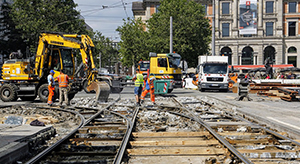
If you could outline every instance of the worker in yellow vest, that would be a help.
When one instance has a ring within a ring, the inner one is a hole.
[[[63,102],[63,98],[64,96],[65,104],[68,105],[69,105],[68,94],[68,89],[69,79],[68,75],[64,74],[62,69],[61,71],[60,69],[60,74],[57,79],[58,79],[59,85],[59,103],[61,106]]]
[[[140,106],[141,95],[143,87],[143,76],[140,72],[138,68],[136,71],[136,75],[134,76],[132,80],[135,82],[134,94],[135,94],[136,101],[136,105],[139,106]]]

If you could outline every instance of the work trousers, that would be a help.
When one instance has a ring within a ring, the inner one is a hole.
[[[63,97],[65,101],[64,101],[66,105],[69,105],[68,94],[68,88],[66,87],[60,87],[59,90],[59,104],[62,105],[63,101]]]
[[[154,88],[149,90],[148,89],[144,89],[141,96],[141,100],[144,100],[146,95],[148,95],[146,94],[150,92],[150,97],[152,102],[153,102],[154,104],[155,100]]]
[[[49,90],[48,98],[48,102],[46,103],[50,104],[53,104],[53,100],[54,92],[55,87],[50,85],[48,85],[48,92]]]

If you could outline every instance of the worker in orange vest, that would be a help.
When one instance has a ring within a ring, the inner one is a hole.
[[[143,91],[141,97],[141,103],[143,103],[146,95],[150,92],[150,97],[153,104],[154,105],[156,105],[155,101],[154,86],[154,79],[155,79],[154,77],[150,78],[145,75],[144,78],[144,86]]]
[[[61,71],[60,69],[60,74],[57,79],[58,79],[59,85],[59,104],[62,105],[63,101],[63,94],[64,96],[65,104],[68,105],[69,105],[68,94],[68,89],[69,79],[68,75],[64,74],[62,69]]]
[[[55,87],[54,88],[55,84],[54,77],[53,77],[55,73],[52,69],[47,77],[48,83],[48,89],[49,93],[48,96],[48,100],[47,104],[50,106],[54,105],[53,104],[53,99]]]

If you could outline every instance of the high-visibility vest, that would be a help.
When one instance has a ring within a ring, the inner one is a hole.
[[[64,74],[60,74],[58,77],[59,85],[59,87],[68,87],[68,76]]]
[[[137,75],[136,73],[135,87],[139,87],[143,85],[143,75],[139,73]]]
[[[154,88],[154,80],[150,80],[150,76],[148,79],[148,83],[151,90],[152,89]]]

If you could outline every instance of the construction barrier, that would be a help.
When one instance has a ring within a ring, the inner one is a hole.
[[[185,78],[184,82],[184,86],[182,87],[189,89],[196,89],[199,88],[192,83],[193,79],[194,78]]]

